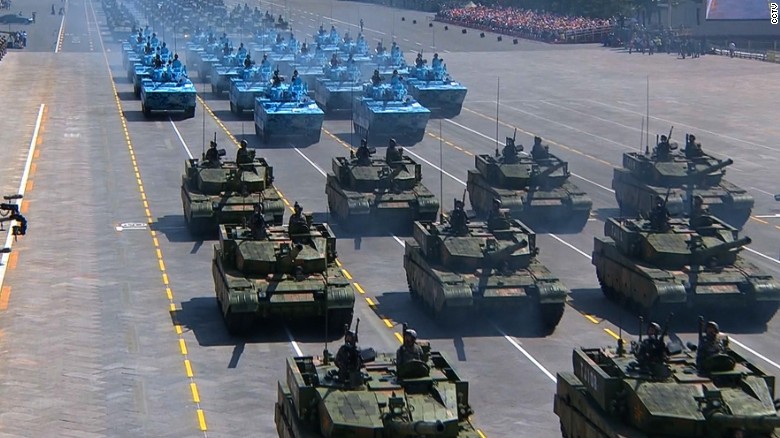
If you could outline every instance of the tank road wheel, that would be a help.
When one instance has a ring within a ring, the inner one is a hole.
[[[612,301],[618,301],[618,294],[612,287],[608,286],[603,278],[602,274],[597,268],[597,278],[605,297]]]
[[[555,303],[553,304],[541,304],[539,308],[540,312],[540,317],[543,329],[544,329],[545,333],[550,334],[555,330],[563,315],[565,307],[565,303]]]
[[[407,273],[407,281],[408,289],[410,294],[410,298],[414,301],[417,302],[421,301],[419,293],[413,285],[411,277],[409,273]]]
[[[251,328],[252,324],[252,320],[251,315],[241,314],[234,314],[231,309],[228,309],[227,313],[223,314],[223,318],[230,336],[239,337],[246,335]]]

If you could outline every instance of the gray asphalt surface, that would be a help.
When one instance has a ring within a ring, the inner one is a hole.
[[[275,436],[273,413],[277,379],[284,378],[284,356],[322,352],[322,329],[268,325],[246,340],[229,338],[216,309],[210,267],[214,241],[192,241],[183,222],[179,189],[185,158],[201,154],[205,137],[213,137],[232,154],[234,143],[228,134],[247,139],[275,168],[277,186],[291,204],[296,201],[328,222],[323,175],[334,156],[349,154],[350,121],[326,121],[320,143],[298,150],[282,143],[261,147],[250,118],[238,119],[229,112],[229,102],[204,92],[193,119],[163,116],[145,121],[123,70],[120,46],[104,26],[99,2],[70,1],[61,45],[41,37],[39,53],[16,53],[0,62],[0,89],[8,116],[0,120],[0,190],[16,191],[40,105],[45,104],[39,156],[27,196],[30,234],[15,244],[16,259],[3,284],[12,287],[5,310],[0,294],[0,341],[5,358],[0,363],[0,383],[7,394],[0,399],[0,433],[24,436],[203,436],[195,409],[202,408],[209,436]],[[297,2],[261,7],[290,17],[297,35],[312,35],[321,22],[343,28],[364,18],[368,38],[396,39],[409,57],[417,46],[432,50],[434,37],[452,75],[470,88],[463,113],[453,120],[431,121],[424,141],[405,150],[423,164],[425,183],[448,206],[463,194],[466,170],[473,166],[474,154],[494,152],[497,80],[501,81],[498,130],[500,140],[518,127],[518,142],[529,146],[534,133],[551,142],[551,150],[568,160],[576,182],[594,198],[594,215],[582,233],[555,235],[540,232],[541,259],[572,291],[570,304],[554,335],[542,336],[532,314],[521,314],[511,321],[475,317],[471,324],[454,328],[438,327],[408,298],[402,265],[403,236],[345,237],[338,242],[341,263],[366,294],[359,296],[356,313],[361,319],[361,344],[383,350],[395,350],[400,323],[408,322],[454,361],[461,376],[469,381],[475,423],[488,437],[555,436],[559,429],[552,407],[555,372],[571,368],[571,348],[614,343],[607,331],[636,334],[636,319],[602,297],[589,259],[593,238],[603,234],[603,218],[618,213],[611,187],[612,167],[620,165],[622,152],[638,149],[647,76],[650,80],[651,135],[675,128],[675,140],[693,132],[709,152],[735,159],[727,177],[756,196],[755,216],[744,229],[755,241],[746,257],[778,277],[778,218],[766,217],[780,212],[771,195],[776,189],[773,169],[778,166],[776,100],[772,93],[776,66],[721,57],[680,60],[668,55],[640,56],[593,46],[554,46],[532,42],[496,41],[495,35],[429,25],[426,14],[348,2]],[[770,360],[756,359],[772,372],[778,372],[777,318],[764,328],[737,319],[720,324],[734,339]],[[148,230],[115,231],[121,223],[147,221],[137,179],[142,183],[158,248]],[[156,252],[159,248],[176,311],[171,314]],[[674,329],[685,339],[694,339],[694,321],[675,321]],[[116,87],[133,152],[131,156],[116,105],[112,80]],[[194,403],[190,384],[197,384],[199,403]],[[189,359],[194,378],[187,377],[184,360]],[[389,328],[375,313],[392,321]]]

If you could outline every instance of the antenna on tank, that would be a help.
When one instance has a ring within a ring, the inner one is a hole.
[[[499,132],[499,119],[500,85],[500,76],[497,79],[497,88],[496,111],[496,124],[495,147],[495,155],[498,156],[499,144],[499,138],[498,140]]]
[[[204,108],[203,107],[202,128],[202,159],[205,159],[205,129],[206,123],[205,92],[206,94],[205,87],[205,83],[204,81],[203,88],[203,96],[202,100]]]
[[[646,132],[646,140],[645,147],[647,152],[649,153],[649,141],[650,119],[649,93],[650,92],[649,75],[647,76],[646,89],[646,127],[647,127]]]
[[[440,218],[443,218],[444,214],[444,209],[443,186],[443,147],[442,126],[442,122],[439,118],[439,143],[440,161],[439,165],[440,183]]]
[[[323,361],[326,366],[329,362],[329,357],[330,355],[328,350],[329,328],[328,314],[331,313],[326,310],[325,313],[325,344],[323,352]]]
[[[642,151],[643,147],[642,148],[645,126],[645,119],[644,116],[641,122],[640,138],[639,147],[639,152],[641,155]],[[645,150],[645,154],[646,154],[650,151]]]

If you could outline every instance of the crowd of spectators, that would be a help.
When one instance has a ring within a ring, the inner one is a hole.
[[[461,25],[519,37],[556,43],[573,42],[572,35],[588,31],[603,30],[612,24],[609,19],[598,19],[575,16],[566,16],[545,12],[498,6],[492,7],[478,5],[474,7],[461,7],[442,10],[437,15],[438,20]]]

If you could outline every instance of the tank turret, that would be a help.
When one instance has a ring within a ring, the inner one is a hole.
[[[567,162],[548,152],[539,160],[527,155],[517,153],[523,150],[522,145],[515,147],[515,137],[507,137],[507,144],[502,154],[496,149],[496,156],[486,155],[475,155],[475,170],[468,170],[467,189],[472,207],[478,215],[486,215],[491,210],[495,200],[500,201],[503,208],[508,208],[513,216],[532,223],[536,221],[547,226],[553,226],[582,229],[589,217],[592,206],[591,198],[571,181]]]
[[[457,208],[440,223],[415,222],[413,240],[407,240],[405,247],[404,265],[411,295],[425,305],[438,318],[467,314],[479,309],[491,310],[533,307],[540,312],[546,330],[553,330],[561,318],[568,289],[537,260],[536,234],[523,223],[509,217],[506,210],[500,211],[501,215],[492,217],[486,222],[468,222],[464,212]]]
[[[679,215],[691,212],[691,198],[697,196],[702,196],[705,206],[716,216],[739,228],[747,221],[754,204],[754,199],[743,189],[725,180],[725,168],[733,164],[733,159],[719,159],[701,152],[688,156],[683,153],[670,153],[666,159],[661,160],[648,153],[629,152],[623,154],[623,167],[614,170],[612,185],[622,214],[645,213],[651,210],[656,196],[668,197],[667,207],[672,214]]]
[[[439,209],[439,202],[435,197],[422,183],[421,165],[409,157],[399,152],[401,159],[388,163],[386,159],[372,158],[370,152],[366,156],[356,157],[337,157],[333,159],[331,172],[327,175],[325,188],[330,212],[337,217],[341,226],[353,230],[362,230],[374,224],[386,225],[408,230],[414,220],[434,221]]]
[[[325,317],[332,329],[340,329],[351,321],[355,293],[353,287],[336,265],[336,238],[327,224],[312,223],[311,215],[306,215],[306,225],[296,224],[299,229],[291,233],[289,226],[266,226],[259,230],[236,226],[220,225],[220,242],[214,246],[213,273],[217,298],[229,331],[234,334],[242,334],[248,330],[254,321],[271,316],[296,317]]]
[[[573,372],[559,372],[557,378],[557,391],[554,401],[554,411],[559,416],[563,436],[664,436],[684,438],[757,437],[776,437],[780,422],[775,402],[775,377],[770,375],[736,351],[728,349],[718,355],[728,366],[717,372],[706,372],[697,368],[696,353],[678,343],[669,342],[662,346],[667,354],[656,367],[665,371],[661,374],[651,372],[651,367],[640,365],[635,355],[610,348],[578,348],[573,351]]]
[[[430,344],[425,341],[417,341],[423,352],[423,360],[414,363],[422,371],[413,378],[399,376],[395,354],[379,353],[358,347],[353,332],[345,334],[345,343],[334,359],[326,350],[323,357],[302,356],[287,359],[286,380],[278,383],[278,399],[275,406],[275,422],[280,436],[295,438],[333,438],[347,436],[395,438],[441,437],[446,438],[480,438],[480,434],[469,421],[473,411],[469,403],[469,382],[462,381],[447,358],[439,352],[430,350]],[[345,361],[352,351],[356,361]],[[345,367],[352,362],[357,366],[353,369]]]
[[[662,314],[672,310],[681,311],[690,308],[706,306],[746,310],[752,317],[768,321],[775,313],[780,302],[780,283],[740,256],[738,252],[752,241],[749,237],[739,237],[736,229],[713,216],[708,216],[708,226],[693,227],[688,218],[668,218],[660,225],[644,218],[637,219],[613,218],[606,221],[604,229],[605,237],[595,237],[592,262],[596,267],[597,275],[603,291],[607,297],[621,303],[634,302],[647,314]]]

